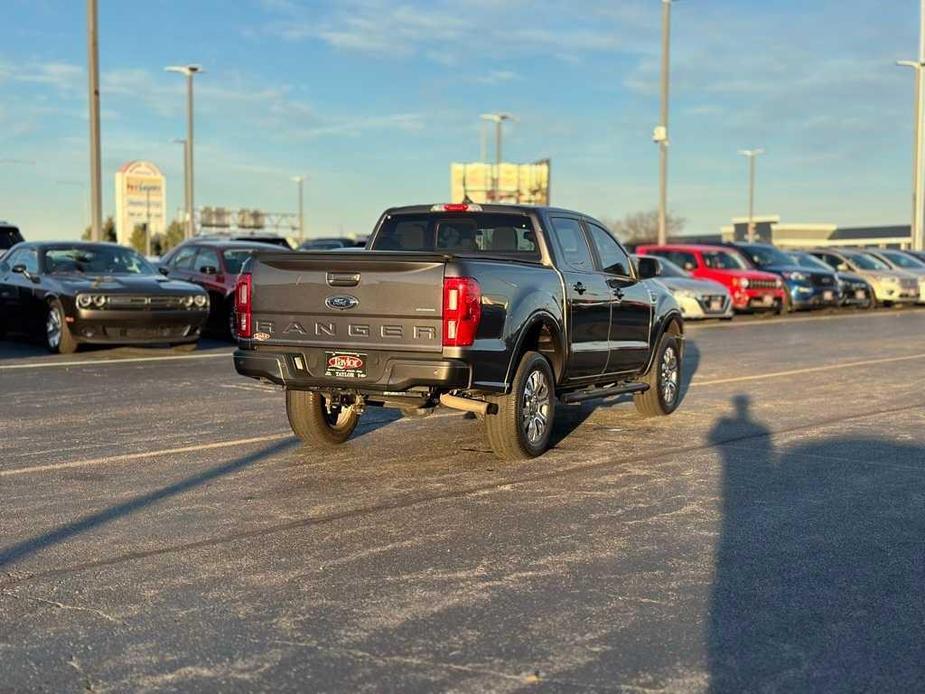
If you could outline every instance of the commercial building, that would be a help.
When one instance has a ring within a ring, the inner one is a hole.
[[[132,234],[136,226],[147,224],[150,234],[163,233],[166,227],[166,182],[161,170],[153,163],[146,161],[132,161],[123,165],[115,174],[115,206],[116,210],[115,223],[118,243],[129,245]]]
[[[907,249],[912,246],[911,225],[897,225],[854,227],[841,227],[835,224],[803,223],[781,223],[780,218],[776,216],[754,217],[755,227],[755,239],[760,242],[771,243],[780,247],[793,249],[832,246],[855,247],[873,247]],[[720,235],[713,238],[717,241],[732,242],[739,242],[747,240],[748,218],[733,218],[732,224],[722,227]]]

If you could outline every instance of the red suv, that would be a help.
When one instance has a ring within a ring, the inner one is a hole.
[[[211,301],[210,307],[209,327],[213,333],[228,335],[233,324],[233,295],[236,278],[244,262],[255,252],[261,250],[275,252],[286,250],[279,246],[260,242],[194,238],[184,242],[165,254],[160,262],[160,271],[172,278],[185,280],[199,285],[209,292]]]
[[[735,310],[740,312],[766,310],[781,312],[784,304],[785,290],[782,281],[777,275],[753,269],[737,251],[721,246],[669,244],[664,246],[642,245],[635,250],[639,254],[654,255],[668,259],[689,272],[697,278],[714,280],[723,284],[730,290]]]

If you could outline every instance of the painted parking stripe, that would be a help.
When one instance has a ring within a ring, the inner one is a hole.
[[[0,477],[19,475],[46,471],[99,465],[143,459],[161,456],[196,452],[268,442],[289,438],[294,436],[289,432],[256,437],[174,448],[118,455],[85,460],[27,467],[9,470],[0,470]]]
[[[19,370],[64,367],[84,367],[103,366],[134,363],[180,361],[225,358],[229,358],[232,352],[228,351],[223,353],[194,354],[179,356],[135,357],[110,359],[63,361],[52,361],[37,363],[0,365],[0,370]]]
[[[913,355],[867,360],[791,370],[731,378],[702,381],[695,380],[691,383],[691,387],[699,387],[771,379],[811,373],[821,372],[867,366],[925,359],[925,352]]]

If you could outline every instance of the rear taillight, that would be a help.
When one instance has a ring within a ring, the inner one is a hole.
[[[482,208],[480,205],[472,203],[445,203],[443,204],[432,205],[431,212],[481,212]]]
[[[237,337],[244,338],[250,338],[253,332],[252,319],[252,275],[249,273],[243,273],[237,277],[234,299],[235,313],[235,332]]]
[[[474,278],[460,277],[448,277],[444,279],[443,296],[443,346],[471,346],[474,342],[481,316],[481,291],[478,283]]]

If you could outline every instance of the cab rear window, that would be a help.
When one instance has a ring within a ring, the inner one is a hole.
[[[393,215],[387,218],[374,239],[371,250],[392,251],[443,252],[469,254],[501,255],[538,261],[540,255],[535,232],[531,220],[523,215],[479,213],[459,214],[419,214]]]

